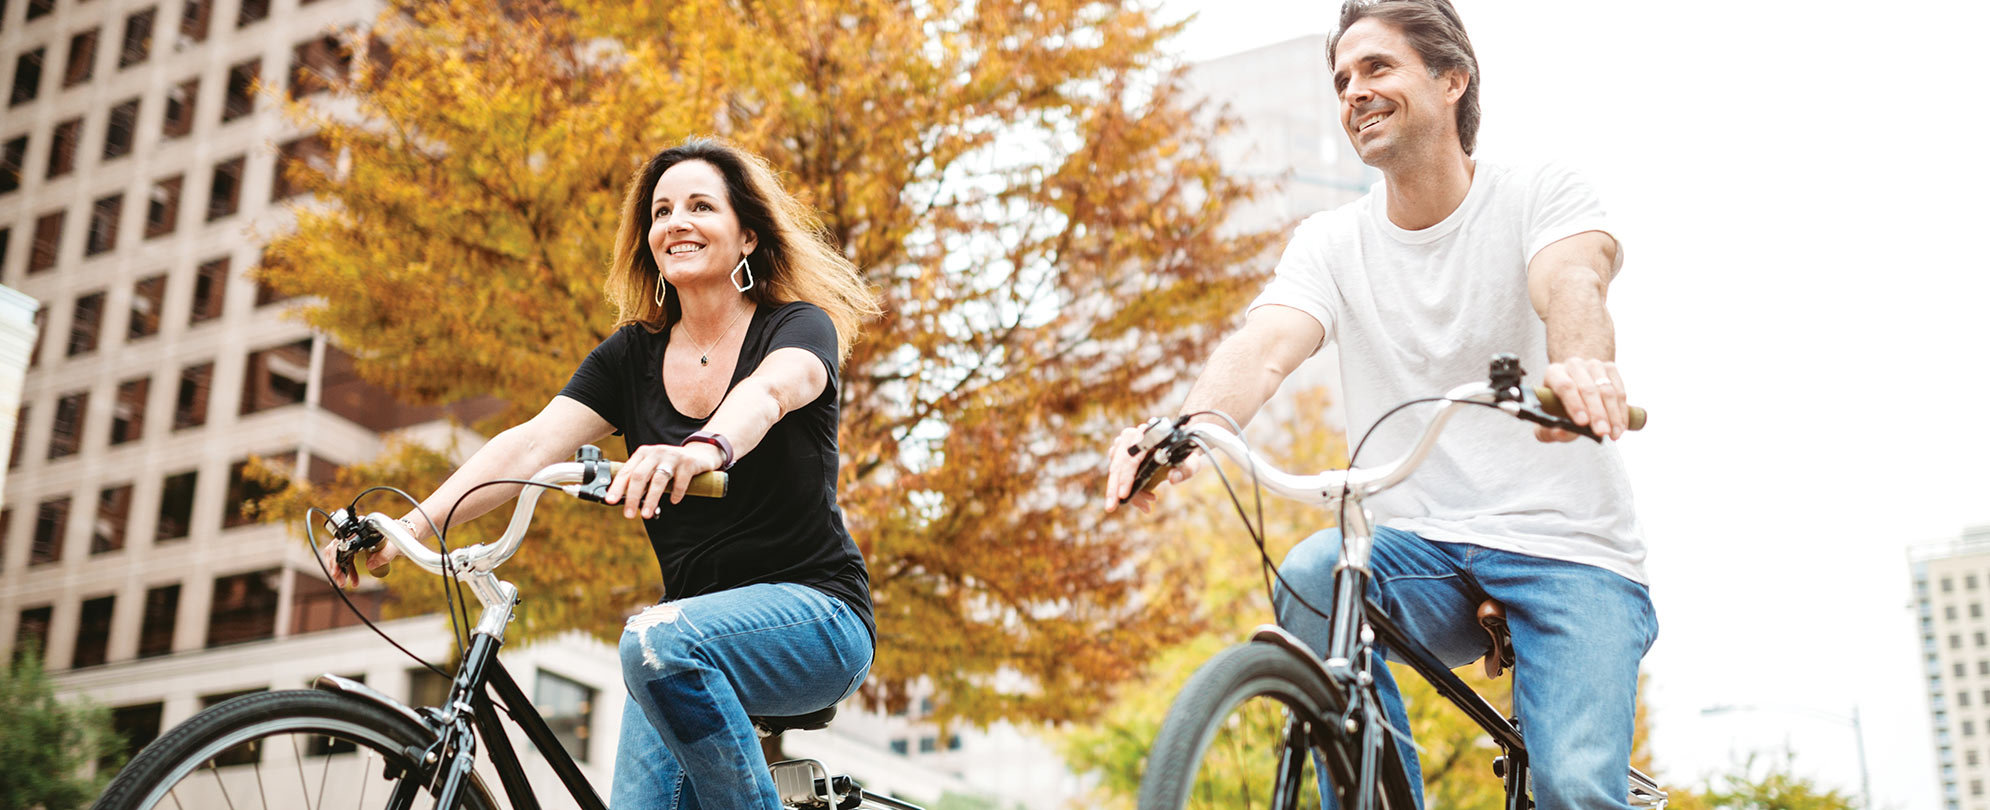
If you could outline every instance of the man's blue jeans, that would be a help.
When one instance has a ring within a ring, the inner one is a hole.
[[[1489,596],[1505,604],[1517,662],[1513,672],[1515,704],[1530,761],[1534,796],[1538,810],[1593,810],[1628,807],[1628,777],[1639,663],[1657,635],[1657,621],[1645,586],[1602,568],[1469,545],[1431,541],[1409,532],[1379,527],[1375,529],[1369,595],[1409,635],[1450,668],[1472,663],[1487,651],[1490,636],[1476,623],[1476,607]],[[1314,607],[1329,611],[1342,538],[1331,529],[1312,536],[1293,549],[1280,567],[1281,579]],[[1274,597],[1280,624],[1318,650],[1326,650],[1331,623],[1302,605],[1281,585]],[[1401,697],[1387,666],[1374,668],[1377,690],[1391,723],[1407,732],[1409,725]],[[1398,745],[1421,807],[1421,776],[1414,749],[1406,743]],[[1332,792],[1322,782],[1327,807],[1334,807]]]
[[[853,693],[869,671],[874,646],[864,623],[844,602],[803,584],[780,583],[755,585],[659,604],[628,620],[619,646],[629,699],[624,710],[610,799],[613,810],[775,810],[780,805],[750,715],[793,716],[828,707]]]

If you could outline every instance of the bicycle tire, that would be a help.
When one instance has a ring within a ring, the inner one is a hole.
[[[1293,650],[1269,642],[1250,642],[1230,647],[1207,661],[1188,681],[1167,714],[1148,757],[1137,800],[1138,810],[1182,810],[1209,807],[1268,807],[1273,792],[1277,757],[1284,746],[1282,722],[1267,735],[1264,717],[1254,715],[1265,710],[1291,713],[1310,724],[1309,749],[1294,806],[1320,807],[1316,767],[1324,760],[1342,807],[1353,807],[1348,792],[1339,786],[1359,770],[1359,746],[1328,723],[1338,723],[1349,702],[1340,687],[1320,675],[1315,665]],[[1399,756],[1393,744],[1384,747],[1376,792],[1382,810],[1413,810]]]
[[[400,781],[413,772],[410,749],[418,753],[432,742],[435,734],[404,715],[360,698],[317,690],[291,690],[244,695],[204,710],[150,743],[113,779],[92,810],[180,810],[201,807],[302,807],[324,810],[385,806]],[[467,810],[494,810],[497,806],[483,783],[472,773],[459,796],[458,806]],[[277,737],[288,737],[290,757],[265,743]],[[272,801],[268,786],[275,783],[281,796],[303,798],[302,802]],[[236,795],[252,786],[261,802],[253,803]],[[426,807],[434,802],[423,788],[415,805]],[[296,762],[295,777],[288,774],[285,765]]]

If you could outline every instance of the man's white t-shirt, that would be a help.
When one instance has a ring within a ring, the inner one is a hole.
[[[1407,231],[1388,221],[1385,186],[1345,206],[1311,216],[1300,225],[1278,264],[1274,278],[1250,308],[1280,304],[1316,317],[1339,350],[1350,441],[1359,439],[1384,412],[1407,400],[1440,395],[1458,385],[1486,379],[1491,356],[1507,351],[1520,357],[1529,385],[1538,384],[1548,364],[1545,327],[1528,298],[1527,264],[1541,249],[1561,239],[1588,231],[1609,232],[1603,211],[1591,187],[1574,172],[1555,166],[1508,166],[1480,160],[1465,200],[1447,219],[1427,229]],[[1585,440],[1554,444],[1537,442],[1530,425],[1490,409],[1465,408],[1452,418],[1429,457],[1405,483],[1368,501],[1379,522],[1438,541],[1457,542],[1602,567],[1644,584],[1644,548],[1625,469],[1615,445]],[[1389,462],[1410,449],[1436,404],[1407,408],[1381,424],[1355,462],[1365,467]]]

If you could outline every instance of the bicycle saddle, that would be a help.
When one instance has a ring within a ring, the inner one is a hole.
[[[1498,678],[1506,668],[1513,666],[1516,660],[1507,623],[1504,605],[1489,597],[1477,609],[1477,622],[1488,632],[1490,639],[1487,652],[1483,659],[1484,670],[1488,678]]]
[[[775,736],[789,730],[798,730],[805,731],[825,728],[837,713],[835,704],[823,709],[796,716],[755,716],[751,719],[761,737]]]

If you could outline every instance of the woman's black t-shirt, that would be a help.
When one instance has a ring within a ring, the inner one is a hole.
[[[798,346],[820,357],[828,372],[828,382],[820,397],[778,420],[759,444],[731,468],[729,494],[722,498],[687,497],[673,506],[665,496],[656,517],[644,521],[664,578],[666,600],[674,600],[768,581],[806,584],[849,604],[876,638],[866,567],[837,507],[838,350],[835,327],[825,312],[811,303],[795,302],[772,308],[758,307],[749,322],[727,395],[776,349]],[[679,413],[666,395],[661,376],[669,330],[653,334],[636,324],[618,329],[588,355],[561,394],[589,407],[623,433],[629,451],[648,444],[679,445],[708,420]]]

